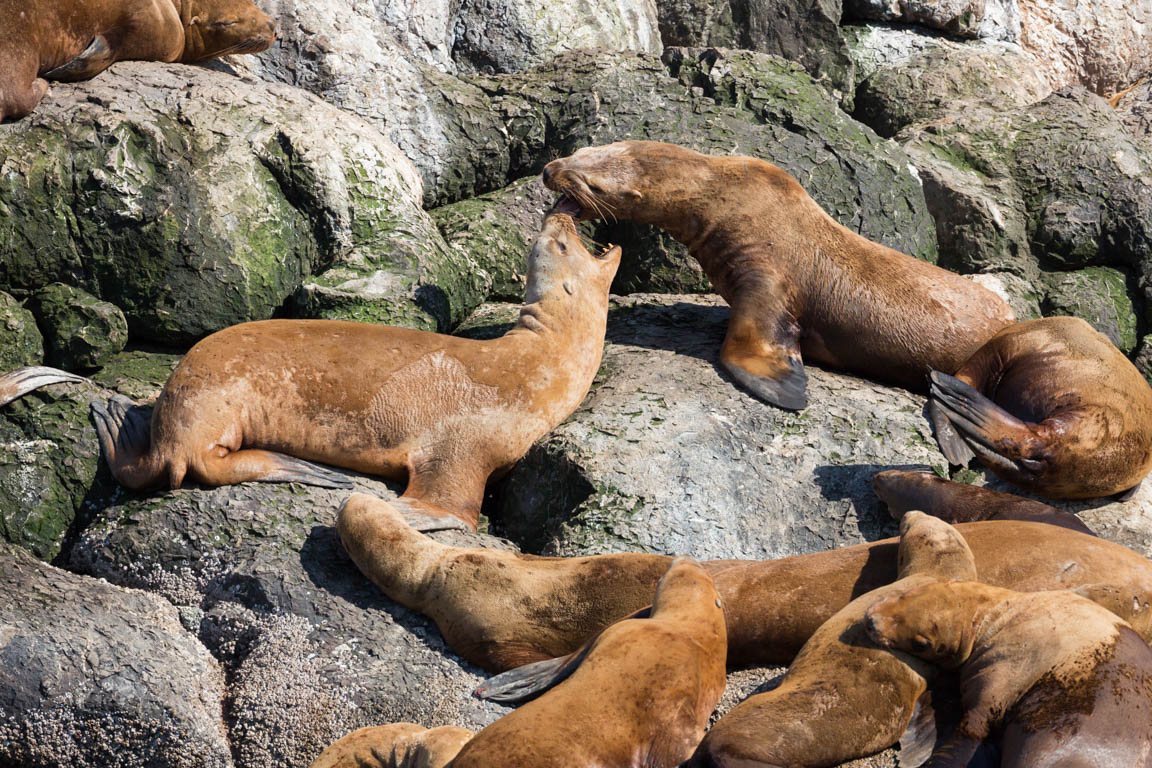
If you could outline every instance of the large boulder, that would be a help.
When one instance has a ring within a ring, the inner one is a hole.
[[[0,628],[0,764],[14,768],[69,765],[78,768],[102,768],[110,765],[149,768],[232,768],[233,762],[223,722],[224,678],[218,665],[205,648],[182,626],[178,610],[162,598],[60,570],[38,561],[18,547],[0,542]]]
[[[80,289],[60,283],[53,283],[34,293],[29,305],[45,335],[47,364],[69,370],[81,370],[100,367],[123,349],[127,342],[128,330],[124,315],[116,305],[99,300]]]
[[[913,24],[945,32],[956,37],[1016,41],[1021,33],[1021,14],[1017,0],[933,0],[929,2],[916,2],[912,0],[845,0],[844,15],[848,18]]]
[[[31,312],[9,294],[0,291],[0,374],[23,366],[38,365],[44,360],[43,337]]]
[[[1127,288],[1131,278],[1119,270],[1107,267],[1091,267],[1077,271],[1045,274],[1046,292],[1044,307],[1044,315],[1068,315],[1082,318],[1106,336],[1120,350],[1128,356],[1135,352],[1139,338],[1137,334],[1137,316]]]
[[[59,84],[31,117],[0,129],[0,204],[7,215],[0,219],[0,288],[26,293],[56,280],[78,286],[122,308],[135,337],[181,344],[237,322],[269,317],[312,275],[336,268],[341,279],[316,278],[321,285],[338,291],[354,277],[389,285],[364,301],[387,305],[413,325],[443,326],[472,307],[452,309],[420,288],[445,285],[454,275],[440,263],[446,252],[430,219],[421,211],[422,185],[411,163],[370,125],[294,88],[248,82],[217,72],[177,65],[122,63],[93,81],[73,85]]]
[[[1152,147],[1152,79],[1145,78],[1138,84],[1112,100],[1112,105],[1116,108],[1121,119],[1133,135],[1144,141],[1146,147]]]

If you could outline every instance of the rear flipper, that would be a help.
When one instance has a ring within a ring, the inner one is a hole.
[[[476,528],[455,515],[437,510],[415,499],[402,496],[390,502],[413,530],[425,533],[442,530],[460,530],[468,532],[475,532]]]
[[[34,390],[47,385],[66,382],[77,383],[88,381],[87,379],[65,371],[48,367],[24,367],[11,372],[0,377],[0,407]]]
[[[952,465],[966,466],[976,456],[973,452],[959,435],[942,408],[936,400],[930,400],[928,406],[928,415],[933,427],[938,446],[948,462]]]
[[[42,77],[47,80],[52,80],[70,82],[90,79],[106,69],[115,61],[115,55],[104,36],[96,36],[86,49],[78,56],[72,60],[46,73]]]
[[[116,395],[105,404],[94,400],[90,406],[90,413],[105,460],[114,477],[124,486],[135,489],[147,488],[159,485],[162,476],[159,468],[150,467],[150,416],[143,412],[124,396]]]
[[[243,449],[220,456],[210,454],[192,473],[195,478],[209,485],[221,486],[247,482],[298,483],[319,487],[339,489],[350,489],[355,486],[351,478],[332,469],[281,453],[257,449]]]
[[[963,381],[938,371],[933,371],[931,391],[934,403],[958,432],[975,455],[992,468],[1023,475],[1034,475],[1045,467],[1043,462],[1026,457],[1027,446],[1037,439],[1032,427],[1009,413]]]

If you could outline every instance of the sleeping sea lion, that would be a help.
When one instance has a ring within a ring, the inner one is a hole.
[[[685,245],[700,263],[717,292],[731,305],[731,317],[720,355],[721,364],[736,380],[766,402],[790,409],[806,408],[806,377],[801,358],[923,391],[930,370],[955,370],[998,330],[1015,319],[1005,301],[972,281],[868,240],[830,218],[790,175],[774,165],[755,158],[710,156],[668,143],[625,141],[599,147],[585,148],[545,166],[542,179],[548,188],[561,194],[560,209],[587,218],[609,217],[659,226]]]
[[[410,723],[394,723],[385,725],[362,728],[347,735],[332,744],[311,764],[310,768],[443,768],[449,764],[466,742],[475,735],[472,731],[454,726],[445,726],[429,729]]]
[[[964,768],[986,738],[999,736],[1002,768],[1152,768],[1152,650],[1125,621],[1091,601],[1068,591],[1021,593],[973,582],[956,582],[918,586],[871,605],[867,615],[868,633],[875,643],[907,653],[948,669],[959,668],[964,715],[952,735],[935,752],[929,765],[935,768]]]
[[[996,475],[1046,497],[1076,499],[1105,496],[1133,489],[1152,468],[1152,389],[1132,363],[1102,334],[1077,317],[1051,317],[1015,324],[1000,331],[950,376],[943,369],[932,372],[932,404],[947,418],[944,425],[937,423],[937,440],[946,458],[953,464],[964,464],[975,455]]]
[[[92,78],[117,61],[135,60],[192,62],[230,54],[256,53],[267,49],[275,40],[276,24],[249,0],[10,0],[0,0],[0,101],[0,120],[23,117],[32,111],[46,93],[49,80],[74,81]]]
[[[407,477],[407,489],[395,503],[422,530],[450,527],[475,529],[487,479],[512,467],[536,440],[569,415],[583,399],[600,364],[607,317],[609,286],[621,258],[618,246],[594,256],[585,249],[570,216],[550,215],[529,259],[526,300],[517,325],[502,338],[480,341],[397,327],[326,320],[272,320],[240,324],[206,337],[189,351],[167,381],[149,421],[123,397],[91,406],[105,459],[119,483],[131,488],[179,487],[186,477],[213,486],[251,481],[300,482],[332,487],[352,487],[348,477],[309,463],[314,461],[396,478]],[[24,376],[26,384],[8,390],[26,391],[45,378],[16,372],[0,378],[0,388]]]
[[[1090,535],[1096,534],[1074,514],[1034,500],[977,486],[945,480],[931,471],[885,470],[873,476],[873,487],[878,497],[886,503],[893,518],[898,520],[909,510],[919,510],[953,524],[957,523],[990,520],[1014,520],[1036,522],[1059,526]]]
[[[360,570],[390,598],[433,619],[452,651],[488,670],[498,671],[569,654],[606,626],[645,607],[670,558],[659,554],[627,553],[568,558],[535,556],[480,548],[449,547],[412,529],[391,503],[365,494],[352,494],[338,514],[337,527],[343,545]],[[809,638],[830,617],[857,597],[893,581],[898,566],[896,538],[834,550],[768,561],[715,560],[702,563],[713,576],[724,603],[730,666],[788,663]],[[957,526],[974,554],[982,580],[1022,591],[1092,586],[1096,598],[1132,623],[1144,637],[1152,637],[1152,563],[1122,545],[1050,525],[1011,521],[964,523]]]

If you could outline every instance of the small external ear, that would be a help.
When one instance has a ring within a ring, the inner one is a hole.
[[[640,191],[636,190],[629,190],[627,193],[627,197],[637,202],[643,199],[643,195]]]
[[[200,23],[200,18],[197,16],[193,16],[188,24],[193,25],[199,25]]]

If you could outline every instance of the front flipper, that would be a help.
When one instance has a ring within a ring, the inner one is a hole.
[[[748,318],[734,308],[720,356],[720,363],[740,384],[761,400],[788,410],[802,410],[808,406],[806,391],[808,379],[802,362],[798,339],[798,328],[791,322],[764,322]],[[787,327],[787,333],[765,332],[764,326],[770,328]]]
[[[952,465],[966,466],[975,456],[972,450],[958,433],[937,401],[931,400],[928,405],[928,415],[933,427],[938,446],[948,462]]]
[[[1033,474],[1044,468],[1045,463],[1026,457],[1027,446],[1037,439],[1030,425],[1009,413],[965,382],[938,371],[933,371],[931,391],[934,402],[965,440],[971,450],[992,468],[1026,475]]]
[[[106,69],[117,60],[106,39],[102,36],[96,36],[86,49],[78,56],[70,61],[43,74],[42,77],[48,80],[70,82],[90,79]]]

